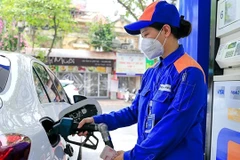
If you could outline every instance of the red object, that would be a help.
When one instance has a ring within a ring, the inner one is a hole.
[[[9,143],[13,143],[18,141],[22,138],[21,137],[20,135],[8,135],[7,138],[7,142]]]
[[[0,135],[0,160],[27,160],[29,155],[30,150],[31,142],[29,138],[23,135],[19,134],[8,134],[4,135]]]
[[[113,76],[112,80],[118,80],[118,79],[115,69],[113,72]]]
[[[8,148],[4,150],[1,150],[0,148],[0,160],[4,160],[7,159],[8,156],[13,149],[14,148]]]

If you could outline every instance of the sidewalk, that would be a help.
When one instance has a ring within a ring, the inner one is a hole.
[[[97,100],[99,103],[101,107],[126,107],[131,105],[131,102],[126,102],[123,100],[118,100],[104,99],[97,99]]]

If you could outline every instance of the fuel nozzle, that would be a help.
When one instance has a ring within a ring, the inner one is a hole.
[[[106,145],[111,146],[109,147],[114,148],[113,144],[111,140],[111,137],[108,130],[108,126],[107,125],[103,123],[97,124],[88,124],[82,125],[84,126],[80,128],[76,128],[78,127],[78,123],[74,123],[73,129],[74,127],[77,133],[86,131],[90,132],[91,135],[91,132],[96,132],[96,131],[100,132],[103,140],[105,144]]]
[[[78,123],[74,123],[73,119],[71,118],[63,117],[59,122],[55,123],[55,124],[48,134],[59,134],[68,142],[77,145],[92,149],[96,149],[99,141],[97,137],[92,133],[96,132],[100,132],[102,136],[104,143],[112,148],[113,148],[113,146],[110,135],[108,129],[107,125],[103,123],[99,124],[84,124],[83,127],[79,128],[78,127]],[[84,132],[87,131],[88,133],[87,137],[86,138],[82,143],[74,141],[68,139],[68,136],[73,134],[77,134],[80,132]],[[96,143],[95,143],[89,139],[92,138],[96,139]]]
[[[100,124],[96,124],[98,125],[98,129],[102,136],[103,140],[105,144],[106,145],[111,146],[109,147],[114,148],[111,138],[111,137],[108,130],[108,126],[106,124],[102,123]]]

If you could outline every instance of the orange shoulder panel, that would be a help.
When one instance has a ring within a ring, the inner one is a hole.
[[[204,72],[201,66],[191,57],[187,54],[185,53],[184,55],[179,58],[179,59],[174,62],[174,64],[178,72],[179,73],[183,71],[185,69],[189,67],[195,67],[201,70],[204,76],[204,80],[206,84],[206,77]]]

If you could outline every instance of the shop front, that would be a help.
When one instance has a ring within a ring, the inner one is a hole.
[[[140,89],[142,78],[142,76],[146,70],[150,67],[154,66],[154,64],[158,62],[158,59],[150,60],[147,59],[141,52],[129,53],[129,51],[125,51],[123,52],[118,52],[116,55],[116,73],[118,85],[117,96],[118,99],[124,99],[124,94],[128,91],[131,93]]]
[[[106,67],[93,67],[73,66],[75,67],[69,66],[55,66],[55,70],[59,70],[56,73],[59,78],[59,79],[64,80],[68,79],[74,81],[74,85],[79,89],[79,94],[89,97],[96,98],[107,98],[109,95],[109,80],[111,73],[111,68],[107,69]]]
[[[102,53],[87,51],[72,50],[72,51],[65,54],[59,52],[53,51],[49,58],[49,65],[56,74],[60,80],[65,80],[67,79],[73,81],[80,94],[87,97],[96,98],[109,98],[110,84],[112,70],[115,60],[115,53],[109,52],[111,53]]]
[[[132,91],[137,90],[140,88],[141,80],[142,76],[146,69],[146,60],[143,54],[139,53],[117,53],[116,56],[117,57],[116,62],[116,73],[118,81],[118,87],[117,98],[120,99],[124,99],[124,95],[127,90],[130,92],[134,92]]]

